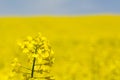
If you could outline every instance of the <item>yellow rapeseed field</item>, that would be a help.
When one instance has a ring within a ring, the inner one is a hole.
[[[94,15],[90,16],[66,16],[60,17],[56,16],[52,17],[51,16],[27,17],[1,17],[0,20],[0,80],[9,80],[7,79],[10,74],[11,66],[10,68],[11,61],[12,61],[14,57],[19,57],[22,63],[26,58],[24,57],[24,53],[21,52],[18,47],[17,42],[22,40],[28,36],[34,36],[36,33],[41,32],[49,41],[54,50],[55,54],[55,62],[52,68],[52,71],[56,79],[57,80],[120,80],[120,16],[118,15]]]

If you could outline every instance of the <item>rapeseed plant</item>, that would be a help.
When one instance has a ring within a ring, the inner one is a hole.
[[[54,62],[54,53],[48,41],[44,36],[43,38],[39,32],[35,37],[30,37],[32,36],[27,37],[27,39],[25,39],[22,43],[18,43],[18,44],[24,54],[25,53],[27,56],[27,58],[26,58],[28,62],[26,63],[28,63],[27,66],[29,65],[32,67],[30,68],[29,68],[22,66],[23,65],[19,63],[17,58],[14,59],[12,65],[13,69],[12,70],[11,77],[8,78],[11,80],[15,80],[17,79],[13,77],[16,77],[16,73],[18,76],[18,74],[22,75],[22,76],[21,80],[55,80],[53,75],[51,73],[51,68]],[[26,72],[24,71],[29,70]]]

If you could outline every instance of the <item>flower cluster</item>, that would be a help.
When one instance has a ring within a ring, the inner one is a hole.
[[[35,58],[33,57],[37,58],[38,63],[43,63],[45,59],[46,60],[47,60],[51,62],[52,65],[54,58],[53,57],[54,53],[49,43],[45,37],[42,37],[40,33],[37,33],[39,34],[35,37],[34,38],[30,36],[28,36],[26,40],[25,39],[22,43],[18,43],[18,44],[22,50],[24,54],[25,52],[27,54],[29,59],[31,60],[31,58]]]
[[[28,38],[27,36],[27,40],[26,38],[22,43],[18,43],[19,47],[21,48],[22,52],[26,54],[28,58],[28,63],[32,64],[31,65],[31,69],[29,69],[31,71],[30,74],[25,75],[24,73],[24,77],[28,77],[24,80],[32,80],[30,79],[35,80],[40,80],[38,79],[43,80],[41,79],[46,80],[55,80],[53,76],[51,74],[51,67],[54,62],[54,53],[49,43],[45,37],[42,37],[40,33],[34,37],[29,36]],[[26,76],[30,75],[29,76],[29,77]],[[27,69],[29,68],[25,68]]]

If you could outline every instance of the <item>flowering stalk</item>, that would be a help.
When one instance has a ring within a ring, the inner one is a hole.
[[[22,49],[23,53],[27,54],[28,58],[28,63],[31,64],[31,69],[21,66],[21,68],[27,69],[28,70],[32,72],[28,73],[27,72],[23,74],[22,70],[21,72],[24,76],[24,79],[22,80],[31,80],[29,79],[35,80],[33,79],[37,80],[41,79],[50,80],[55,80],[53,76],[51,74],[51,69],[50,69],[52,65],[54,62],[54,55],[53,55],[54,53],[51,47],[46,38],[41,36],[41,34],[36,35],[38,36],[33,37],[29,37],[26,39],[21,43],[19,43],[20,48]]]

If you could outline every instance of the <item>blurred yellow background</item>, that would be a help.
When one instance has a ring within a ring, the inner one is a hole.
[[[24,53],[19,52],[17,45],[17,41],[23,39],[27,36],[34,36],[36,33],[41,32],[43,36],[47,37],[47,38],[50,42],[55,52],[55,59],[56,57],[55,63],[53,67],[53,71],[57,80],[120,80],[120,16],[116,15],[96,15],[98,16],[92,15],[94,16],[75,16],[71,17],[67,16],[59,17],[44,16],[36,17],[12,17],[0,18],[0,80],[7,80],[7,76],[9,75],[10,66],[9,68],[10,63],[14,57],[20,57],[18,56]]]

